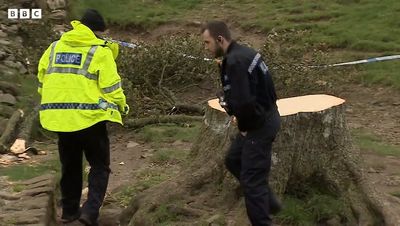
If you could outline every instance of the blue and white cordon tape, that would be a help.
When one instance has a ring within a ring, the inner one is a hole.
[[[372,58],[361,60],[353,61],[349,62],[345,62],[333,64],[326,65],[312,66],[308,66],[312,68],[329,67],[333,67],[342,66],[353,65],[370,63],[375,62],[388,61],[393,60],[400,59],[400,55],[392,55],[390,56],[385,56]]]
[[[388,56],[385,56],[372,58],[354,61],[338,63],[334,64],[323,65],[313,66],[304,66],[307,67],[313,68],[330,67],[345,66],[349,65],[353,65],[371,63],[375,62],[388,61],[400,59],[400,55],[392,55]],[[140,47],[140,45],[132,43],[110,39],[105,39],[116,43],[117,43],[122,46],[130,48],[136,48]],[[182,54],[182,56],[186,58],[198,60],[200,59],[206,61],[214,61],[214,59],[206,58],[202,58],[186,54]]]
[[[130,48],[134,48],[141,47],[138,44],[130,43],[122,41],[115,40],[110,38],[105,38],[104,40],[112,42],[117,43],[121,46],[127,47]]]

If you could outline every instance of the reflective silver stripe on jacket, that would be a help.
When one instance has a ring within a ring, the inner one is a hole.
[[[121,88],[121,82],[119,82],[113,85],[102,89],[103,92],[106,93],[110,93],[120,88]]]
[[[248,72],[251,74],[256,66],[258,62],[261,57],[261,56],[258,52],[253,59],[253,60],[248,69]]]
[[[269,69],[267,65],[266,65],[264,61],[262,61],[259,65],[260,68],[264,74],[265,75],[267,75]]]
[[[52,43],[51,48],[49,59],[49,63],[48,66],[47,71],[51,68],[53,64],[54,54],[54,50],[56,45],[58,41],[56,41]]]
[[[99,46],[92,46],[89,50],[82,68],[64,67],[53,67],[54,51],[55,46],[57,42],[52,43],[52,47],[50,55],[50,61],[49,66],[47,72],[47,74],[56,73],[69,73],[73,74],[82,75],[89,79],[94,80],[98,80],[98,75],[96,74],[92,74],[88,72],[88,69],[93,58],[94,54],[98,47]]]
[[[70,109],[89,110],[94,110],[103,109],[99,104],[93,103],[95,104],[89,103],[49,103],[45,104],[41,104],[40,109],[41,111],[46,110],[52,110],[56,109],[58,110],[63,109],[61,110]],[[118,106],[114,104],[110,103],[107,103],[107,108],[111,108],[117,110],[118,110]]]
[[[82,75],[89,79],[94,80],[98,80],[98,76],[96,74],[92,74],[88,72],[85,70],[77,68],[63,67],[51,67],[47,72],[48,74],[55,73],[68,73]]]

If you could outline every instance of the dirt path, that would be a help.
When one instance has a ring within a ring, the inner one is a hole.
[[[385,143],[400,146],[400,91],[393,90],[389,88],[375,87],[367,87],[353,84],[343,87],[342,97],[347,100],[348,107],[347,114],[348,124],[351,129],[362,129],[375,134]],[[379,193],[383,194],[384,200],[383,201],[390,211],[397,214],[392,215],[400,223],[400,152],[395,156],[383,156],[368,150],[362,150],[365,165],[368,178],[372,185]]]
[[[347,100],[348,106],[348,119],[350,128],[364,128],[371,131],[379,136],[386,142],[396,145],[400,145],[400,92],[389,88],[377,87],[368,87],[352,84],[347,86],[342,87],[343,91],[341,94]]]
[[[132,131],[127,130],[125,131],[120,131],[115,134],[111,134],[110,140],[111,148],[111,165],[112,173],[110,178],[108,190],[111,191],[118,187],[131,181],[132,177],[132,172],[143,167],[143,165],[148,164],[147,159],[141,157],[144,153],[144,152],[150,148],[143,144],[137,143],[138,142],[134,135]]]

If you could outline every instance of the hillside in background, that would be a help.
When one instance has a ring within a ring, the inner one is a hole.
[[[221,19],[243,30],[245,35],[252,36],[256,34],[266,38],[270,34],[282,34],[295,31],[302,32],[302,37],[287,44],[284,48],[301,48],[305,47],[311,51],[315,49],[331,53],[322,60],[332,63],[400,53],[400,24],[399,20],[400,2],[396,0],[337,0],[333,1],[327,0],[303,0],[299,1],[283,0],[278,1],[242,0],[219,1],[209,0],[190,1],[168,0],[161,1],[155,0],[141,0],[133,1],[120,0],[114,1],[98,0],[71,0],[71,17],[78,17],[84,8],[90,7],[95,8],[102,12],[110,23],[127,28],[141,28],[147,30],[166,24],[172,24],[176,26],[202,22],[206,20]],[[363,81],[367,84],[376,83],[400,88],[400,78],[397,73],[398,65],[397,61],[379,64],[373,64],[361,67],[359,73]],[[303,59],[296,59],[300,64]]]

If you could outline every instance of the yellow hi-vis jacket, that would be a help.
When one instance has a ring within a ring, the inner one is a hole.
[[[101,121],[110,121],[122,124],[121,113],[128,109],[126,103],[126,99],[121,86],[121,79],[118,74],[114,56],[116,57],[118,52],[117,45],[111,46],[107,46],[104,40],[98,39],[95,35],[89,28],[78,21],[72,21],[73,30],[63,34],[60,40],[54,42],[50,45],[41,58],[38,67],[38,74],[39,86],[38,91],[41,95],[40,118],[41,125],[47,130],[59,132],[71,132],[81,130],[89,127]]]

